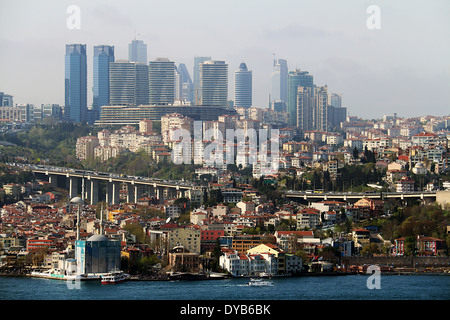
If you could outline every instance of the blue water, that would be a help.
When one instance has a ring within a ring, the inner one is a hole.
[[[280,278],[272,279],[274,287],[251,287],[247,285],[249,279],[237,279],[194,281],[130,281],[123,283],[111,285],[103,285],[96,281],[81,282],[78,288],[73,282],[69,284],[65,281],[23,277],[0,277],[0,300],[450,300],[450,276],[424,275],[416,276],[381,275],[379,282],[380,288],[369,289],[367,283],[369,275],[348,275],[342,276]]]

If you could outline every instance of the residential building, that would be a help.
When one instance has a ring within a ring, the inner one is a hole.
[[[396,185],[396,192],[403,193],[413,192],[414,190],[414,183],[415,183],[413,179],[408,177],[403,177],[401,180],[397,181]]]
[[[71,44],[66,45],[65,64],[65,100],[64,113],[67,120],[78,122],[86,121],[87,107],[87,72],[86,49],[86,45],[80,44]]]
[[[161,117],[161,130],[162,140],[165,144],[170,141],[174,141],[174,130],[179,129],[185,130],[191,135],[193,128],[193,120],[178,113],[171,113]]]
[[[265,244],[269,243],[274,244],[276,243],[276,239],[274,236],[270,235],[237,235],[232,238],[232,249],[237,251],[239,253],[247,253],[248,250],[252,248],[261,244]]]
[[[171,250],[178,246],[182,246],[190,252],[200,254],[201,250],[201,230],[197,229],[183,228],[176,228],[169,231],[168,236],[168,242],[169,250]]]
[[[312,208],[305,208],[297,213],[297,229],[299,230],[307,228],[315,228],[319,227],[320,223],[320,211],[316,209]]]
[[[76,148],[76,155],[79,160],[85,160],[89,158],[93,158],[95,155],[95,148],[99,146],[99,140],[97,137],[93,136],[84,136],[86,137],[81,137],[77,139]]]

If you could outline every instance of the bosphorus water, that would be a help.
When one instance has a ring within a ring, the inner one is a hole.
[[[450,300],[450,276],[442,275],[381,275],[379,282],[379,289],[375,288],[370,289],[368,282],[369,275],[347,275],[345,276],[336,276],[277,278],[271,279],[273,286],[269,287],[254,287],[248,286],[248,279],[236,279],[189,281],[128,281],[123,283],[111,285],[103,285],[98,281],[91,281],[81,282],[79,286],[70,285],[65,281],[26,277],[0,277],[0,300],[192,300],[339,300]]]

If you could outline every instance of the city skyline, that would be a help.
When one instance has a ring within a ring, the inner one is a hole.
[[[75,43],[86,44],[87,57],[88,105],[92,105],[93,69],[92,64],[93,48],[97,45],[114,45],[116,59],[128,59],[128,46],[133,39],[144,40],[148,51],[147,63],[159,57],[166,57],[177,65],[184,63],[193,78],[193,62],[195,56],[210,56],[214,60],[226,61],[232,73],[244,61],[253,73],[253,106],[267,108],[270,94],[270,80],[274,59],[286,59],[289,71],[301,69],[313,75],[316,86],[328,85],[328,92],[342,94],[342,106],[347,108],[349,114],[366,118],[377,118],[394,112],[403,117],[411,117],[427,114],[439,116],[448,114],[450,74],[449,45],[446,41],[450,28],[447,18],[450,6],[446,1],[416,2],[412,1],[391,3],[384,1],[377,2],[381,13],[381,30],[370,30],[365,23],[371,14],[366,12],[371,3],[364,1],[340,3],[322,1],[317,3],[284,0],[277,3],[250,0],[242,2],[231,1],[219,6],[205,1],[182,2],[178,1],[160,2],[118,1],[79,3],[81,23],[79,29],[70,29],[65,25],[70,15],[66,10],[72,3],[65,1],[16,2],[2,1],[0,13],[0,38],[3,42],[0,67],[0,90],[14,97],[14,103],[46,104],[57,103],[64,105],[64,64],[62,58],[66,44]],[[229,100],[234,97],[233,79],[229,77]]]

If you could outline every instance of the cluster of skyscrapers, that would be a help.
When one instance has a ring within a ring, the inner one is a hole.
[[[102,106],[126,106],[135,107],[143,105],[161,106],[178,105],[186,105],[216,107],[226,107],[230,106],[248,108],[252,107],[253,82],[252,73],[243,62],[234,73],[234,101],[228,100],[228,64],[224,61],[213,60],[209,57],[194,57],[193,81],[184,63],[178,65],[166,58],[158,58],[147,62],[147,45],[141,40],[133,40],[129,45],[129,60],[115,60],[114,46],[102,45],[94,47],[93,66],[93,99],[92,108],[87,107],[87,92],[86,45],[78,44],[66,44],[65,71],[65,116],[67,120],[93,122],[99,119]],[[287,112],[290,126],[295,126],[305,131],[310,130],[326,131],[341,121],[345,121],[346,109],[341,107],[340,96],[335,94],[331,98],[326,86],[319,87],[314,84],[313,76],[306,71],[299,70],[289,71],[287,61],[282,59],[275,59],[271,79],[270,108],[278,112]]]
[[[328,131],[341,122],[346,120],[346,108],[341,107],[341,95],[335,93],[329,94],[327,86],[316,86],[312,75],[307,71],[297,69],[293,71],[289,71],[287,61],[283,59],[275,59],[271,79],[271,91],[270,100],[271,108],[276,111],[288,113],[289,125],[297,127],[304,131],[316,130],[321,131]]]
[[[133,40],[129,45],[129,60],[115,60],[114,46],[102,45],[94,46],[93,67],[93,99],[92,108],[88,108],[87,101],[87,62],[86,45],[80,44],[66,44],[65,69],[65,116],[67,120],[79,122],[85,121],[92,122],[99,119],[101,107],[109,105],[133,106],[148,105],[166,105],[183,104],[216,107],[228,107],[228,65],[223,61],[215,61],[208,57],[195,57],[194,62],[194,82],[191,78],[185,64],[181,64],[177,67],[174,62],[166,58],[160,58],[147,62],[147,46],[142,40]],[[252,103],[252,75],[243,62],[236,74],[236,106],[251,107]]]

